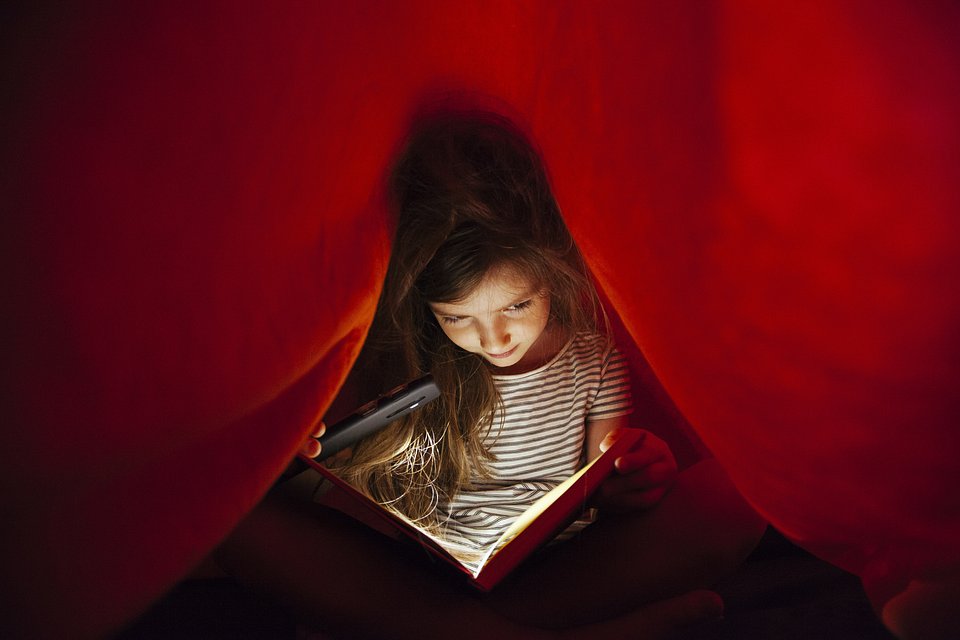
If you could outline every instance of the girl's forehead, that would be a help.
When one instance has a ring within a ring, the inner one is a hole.
[[[525,292],[530,289],[535,288],[537,283],[528,275],[515,266],[509,265],[495,267],[489,270],[476,288],[470,293],[474,293],[484,287],[504,291],[511,291],[516,294]]]
[[[430,306],[436,311],[452,315],[474,315],[470,312],[481,313],[495,311],[518,303],[539,292],[538,284],[532,278],[513,267],[499,267],[490,270],[479,283],[460,300],[449,302],[430,302]]]

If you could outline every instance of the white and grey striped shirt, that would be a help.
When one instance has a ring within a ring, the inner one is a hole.
[[[536,370],[516,375],[494,375],[494,381],[501,395],[503,422],[499,410],[484,443],[496,459],[488,465],[492,477],[482,479],[475,475],[473,486],[461,491],[451,503],[439,507],[447,539],[454,544],[482,550],[498,539],[514,520],[538,499],[577,471],[584,462],[585,422],[626,415],[632,411],[629,373],[625,359],[606,338],[595,334],[579,333],[549,362]],[[583,520],[574,530],[583,529],[591,520]]]

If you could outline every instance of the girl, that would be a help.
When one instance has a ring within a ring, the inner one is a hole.
[[[442,536],[461,556],[484,551],[533,502],[574,473],[585,460],[598,454],[605,435],[624,425],[631,408],[627,364],[601,330],[603,317],[591,277],[562,219],[536,151],[508,121],[489,114],[435,118],[418,130],[393,175],[392,190],[399,215],[391,261],[365,357],[377,363],[364,371],[389,372],[400,380],[433,373],[444,394],[439,401],[363,442],[339,473],[380,503]],[[639,450],[620,460],[619,467],[631,480],[619,486],[638,506],[649,507],[672,485],[677,467],[665,443],[648,433]],[[565,536],[585,526],[594,516],[587,514]],[[382,389],[396,381],[379,380]]]
[[[347,384],[368,397],[430,371],[443,391],[441,399],[361,443],[338,467],[341,474],[376,500],[469,549],[481,548],[535,499],[597,453],[624,426],[631,407],[625,362],[606,336],[606,322],[584,263],[560,215],[536,151],[515,127],[498,116],[473,114],[435,117],[417,127],[393,174],[391,188],[398,215],[389,269],[369,338]],[[633,451],[617,459],[617,475],[607,480],[596,499],[600,517],[588,513],[563,536],[574,537],[531,558],[491,593],[481,596],[449,584],[418,557],[412,559],[367,529],[316,505],[285,502],[282,496],[269,496],[222,545],[216,559],[234,576],[275,596],[335,636],[411,638],[573,638],[660,637],[678,624],[720,614],[717,594],[701,591],[738,565],[758,541],[764,526],[713,461],[703,461],[680,473],[665,443],[648,432]]]

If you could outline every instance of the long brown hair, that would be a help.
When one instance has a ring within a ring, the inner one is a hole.
[[[520,130],[505,118],[489,113],[448,113],[419,121],[391,175],[390,191],[397,218],[391,257],[376,315],[360,361],[367,376],[396,381],[432,373],[442,392],[439,400],[360,443],[339,471],[344,478],[377,501],[428,528],[437,526],[436,505],[448,501],[475,476],[483,477],[490,456],[482,441],[492,428],[499,397],[489,369],[481,357],[458,348],[445,335],[426,303],[461,301],[495,268],[509,266],[551,295],[551,319],[568,333],[597,330],[602,313],[591,278],[553,197],[540,156]]]

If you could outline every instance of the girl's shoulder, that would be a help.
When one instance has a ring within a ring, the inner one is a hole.
[[[596,332],[578,332],[572,338],[566,349],[567,354],[573,357],[598,357],[605,360],[613,353],[617,352],[615,344],[610,337]]]
[[[578,332],[572,336],[556,356],[543,368],[545,372],[562,369],[604,366],[617,352],[615,345],[609,337],[593,332]]]

